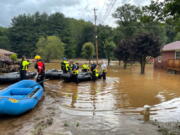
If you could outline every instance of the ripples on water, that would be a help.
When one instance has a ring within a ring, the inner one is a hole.
[[[112,119],[113,117],[115,120],[117,116],[122,114],[139,115],[142,110],[144,105],[150,105],[153,114],[151,118],[153,119],[157,119],[161,121],[175,121],[180,120],[178,116],[180,112],[180,75],[169,74],[165,71],[157,70],[153,70],[152,64],[147,66],[145,75],[140,75],[139,66],[128,67],[127,71],[115,65],[108,69],[108,76],[106,81],[100,80],[93,82],[83,82],[78,84],[72,83],[65,83],[61,80],[51,80],[45,83],[46,85],[46,92],[55,98],[59,101],[59,107],[65,112],[74,115],[83,115],[87,116],[102,115],[110,115]],[[4,85],[0,85],[0,89],[6,86]],[[54,66],[50,65],[50,69]]]
[[[139,75],[139,67],[135,66],[126,70],[120,68],[116,66],[111,67],[108,72],[108,76],[106,81],[100,80],[93,82],[83,82],[78,84],[72,83],[65,83],[62,81],[50,81],[46,83],[49,88],[54,92],[56,97],[61,101],[60,107],[66,112],[75,115],[100,115],[112,113],[118,115],[122,113],[133,114],[139,114],[144,105],[150,105],[154,115],[153,115],[152,119],[164,120],[169,121],[173,120],[177,120],[176,116],[179,112],[180,108],[179,104],[180,88],[180,75],[176,75],[170,74],[164,71],[157,70],[153,70],[152,65],[148,65],[146,69],[146,75]],[[169,105],[167,108],[167,103]],[[174,119],[171,118],[174,117]]]

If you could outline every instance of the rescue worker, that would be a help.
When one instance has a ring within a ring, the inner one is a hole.
[[[88,72],[89,70],[89,68],[88,63],[87,65],[86,63],[82,65],[82,72]]]
[[[26,75],[28,68],[28,67],[30,64],[28,60],[27,61],[25,56],[23,56],[20,64],[20,80],[22,80],[27,79]]]
[[[44,82],[43,82],[45,78],[45,65],[40,56],[38,55],[36,55],[35,58],[36,62],[35,65],[35,69],[37,69],[37,76],[36,81],[39,82],[40,82],[40,84],[44,89]]]
[[[63,71],[63,73],[67,73],[69,70],[69,63],[65,57],[64,57],[62,62],[61,63],[61,68]]]
[[[71,74],[72,72],[76,67],[76,63],[75,65],[73,61],[68,62],[70,63],[68,67],[68,70]]]
[[[94,61],[91,65],[91,72],[93,72],[93,71],[96,67],[97,66]]]
[[[76,63],[77,68],[76,66],[77,70],[79,70],[79,63]]]
[[[106,80],[107,69],[107,65],[103,62],[102,63],[101,68],[103,80]]]
[[[92,74],[92,78],[94,81],[99,78],[99,72],[97,68],[97,65],[95,69],[93,69]]]
[[[72,71],[72,79],[77,83],[79,83],[78,77],[79,69],[78,71],[79,67],[77,64],[73,64]]]

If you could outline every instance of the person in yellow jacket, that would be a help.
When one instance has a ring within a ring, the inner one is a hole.
[[[97,68],[97,66],[94,70],[93,68],[92,74],[92,78],[94,81],[99,78],[99,72]]]
[[[69,63],[66,58],[63,58],[63,60],[61,64],[61,68],[63,72],[63,73],[67,73],[69,70]]]
[[[78,68],[76,64],[74,64],[75,66],[72,71],[72,78],[77,84],[79,82],[78,77],[79,72]]]
[[[28,68],[28,67],[30,64],[31,63],[27,60],[26,59],[25,55],[24,57],[23,55],[20,65],[20,80],[23,80],[27,78],[26,75]]]
[[[90,68],[89,69],[88,63],[87,65],[86,63],[82,65],[82,72],[88,72]]]

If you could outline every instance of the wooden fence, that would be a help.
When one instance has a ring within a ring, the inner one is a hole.
[[[167,70],[169,70],[180,71],[180,59],[170,59],[169,61],[168,59],[167,66]]]

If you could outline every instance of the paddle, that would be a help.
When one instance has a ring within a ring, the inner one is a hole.
[[[41,84],[41,83],[49,80],[50,79],[47,79],[43,80],[39,82],[36,82],[38,83],[28,88],[32,88],[37,85]]]

